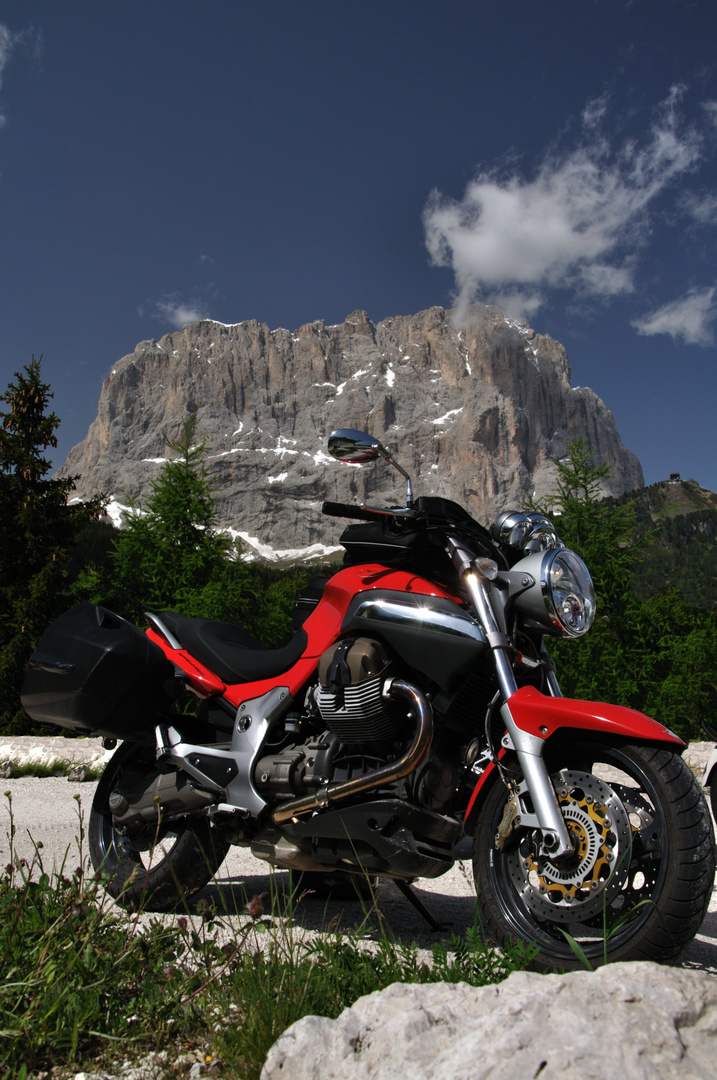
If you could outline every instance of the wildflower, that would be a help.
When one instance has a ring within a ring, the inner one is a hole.
[[[267,895],[265,893],[255,896],[250,900],[247,909],[248,914],[252,919],[256,919],[264,914],[263,897]]]

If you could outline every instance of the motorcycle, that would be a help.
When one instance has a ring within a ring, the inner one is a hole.
[[[88,826],[90,854],[110,893],[128,907],[148,901],[155,910],[171,910],[207,884],[232,845],[247,846],[258,859],[319,881],[392,879],[430,920],[411,883],[447,873],[465,836],[473,838],[473,866],[482,928],[499,945],[515,939],[536,944],[533,966],[541,971],[638,958],[674,963],[693,938],[707,910],[715,872],[712,822],[699,785],[681,757],[684,742],[658,722],[626,707],[563,698],[545,639],[583,637],[595,617],[595,594],[586,564],[562,545],[550,520],[538,514],[507,511],[486,530],[454,501],[413,495],[411,478],[379,440],[352,428],[333,431],[327,445],[332,458],[359,466],[382,458],[406,480],[406,506],[395,507],[323,503],[324,514],[355,520],[341,533],[345,564],[326,580],[315,582],[297,602],[296,635],[282,648],[266,649],[240,626],[167,612],[146,613],[146,632],[100,606],[78,605],[49,626],[28,664],[21,699],[35,720],[101,736],[114,752],[97,786]],[[199,704],[193,716],[180,707],[187,693]]]
[[[709,801],[711,808],[713,817],[717,822],[717,730],[714,726],[703,720],[702,725],[704,731],[710,741],[715,741],[715,745],[711,751],[703,770],[702,781],[702,787],[709,790]]]

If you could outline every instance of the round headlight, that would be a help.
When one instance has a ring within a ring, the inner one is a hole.
[[[594,588],[589,572],[584,562],[572,550],[557,548],[546,552],[530,555],[512,569],[530,575],[534,580],[534,584],[515,599],[516,608],[534,622],[555,634],[568,637],[580,637],[590,629],[595,615],[596,603]]]
[[[595,615],[596,605],[594,588],[588,569],[584,563],[575,553],[568,550],[557,550],[549,561],[544,588],[544,598],[549,611],[558,621],[565,634],[572,637],[582,636],[590,629]]]

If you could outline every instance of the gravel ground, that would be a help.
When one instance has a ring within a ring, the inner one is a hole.
[[[87,848],[81,837],[80,818],[88,819],[95,783],[76,783],[63,778],[16,777],[0,781],[0,792],[10,792],[14,822],[16,855],[31,860],[37,843],[43,843],[41,853],[45,869],[64,864],[70,873],[87,857]],[[470,842],[464,841],[459,852],[461,857],[449,873],[435,880],[421,879],[414,890],[443,929],[434,933],[391,881],[381,881],[376,892],[378,905],[396,939],[409,943],[415,941],[426,948],[473,923],[475,904],[470,858]],[[232,848],[214,881],[199,896],[216,903],[220,910],[241,912],[250,898],[270,891],[270,868],[242,848]],[[311,933],[331,923],[347,930],[361,923],[364,913],[359,901],[337,901],[310,894],[303,898],[295,914],[295,922]],[[682,959],[682,966],[704,969],[717,977],[717,890],[714,890],[708,913],[700,932]],[[5,865],[9,856],[9,803],[6,797],[0,811],[0,865]],[[685,756],[699,776],[712,744],[692,744]],[[78,740],[61,740],[72,749],[74,761],[89,760],[92,755],[98,756],[98,740],[85,740],[84,758],[77,748]],[[22,740],[24,751],[52,753],[59,740]],[[0,763],[10,757],[22,761],[18,745],[22,741],[2,739],[0,743]],[[289,880],[287,872],[275,871],[275,884],[281,886]],[[12,756],[8,751],[8,742],[15,743]],[[56,756],[69,759],[65,749]]]

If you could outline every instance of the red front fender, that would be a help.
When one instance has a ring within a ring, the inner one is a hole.
[[[514,720],[521,729],[542,739],[547,739],[561,728],[585,729],[650,742],[665,742],[674,746],[685,747],[685,742],[663,725],[640,712],[624,706],[565,698],[546,696],[533,687],[528,686],[518,689],[507,702]]]
[[[572,699],[546,696],[533,687],[527,686],[519,689],[509,700],[510,713],[519,728],[546,742],[560,729],[586,730],[617,737],[626,737],[632,740],[652,743],[659,742],[667,744],[673,749],[684,748],[685,742],[663,725],[640,712],[623,706]],[[481,775],[472,794],[464,819],[464,832],[472,832],[482,802],[491,782],[497,778],[496,766],[492,762]]]

